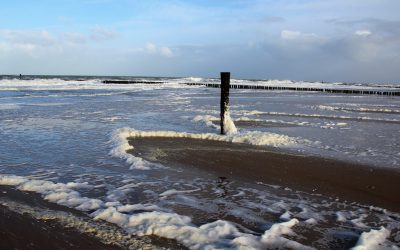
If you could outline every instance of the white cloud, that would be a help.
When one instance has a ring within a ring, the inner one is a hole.
[[[308,40],[310,41],[320,39],[318,38],[320,37],[313,33],[304,33],[297,31],[286,30],[282,30],[281,33],[281,39],[286,40],[300,40],[298,39],[304,40]]]
[[[285,40],[292,40],[297,38],[301,36],[301,32],[297,31],[283,30],[281,33],[281,38]]]
[[[171,48],[165,46],[159,47],[156,45],[152,43],[147,43],[145,46],[144,51],[151,54],[158,54],[166,57],[170,57],[174,56],[174,54]]]
[[[14,30],[2,29],[4,30],[0,30],[0,38],[2,38],[8,43],[12,44],[27,45],[25,44],[40,46],[46,46],[53,45],[56,43],[57,39],[51,34],[48,31],[44,30]]]
[[[84,34],[76,32],[66,32],[61,34],[61,39],[66,42],[70,44],[83,44],[87,42],[87,38]]]
[[[365,37],[369,36],[373,33],[371,31],[367,30],[356,30],[354,34],[358,36]]]
[[[92,27],[90,36],[92,40],[99,41],[111,40],[117,38],[119,35],[119,33],[113,30],[103,27],[97,25],[93,29]]]
[[[157,46],[155,44],[151,43],[147,43],[145,46],[145,50],[149,53],[156,53],[157,51]]]
[[[173,55],[173,53],[171,49],[167,47],[161,47],[160,49],[160,53],[164,56],[168,57],[172,57]]]
[[[114,31],[102,28],[102,27],[97,26],[87,33],[75,32],[50,32],[46,30],[22,30],[0,29],[0,41],[2,44],[1,49],[3,50],[6,48],[10,49],[13,48],[31,52],[38,50],[62,49],[67,46],[81,46],[91,41],[96,42],[112,39],[119,35]]]

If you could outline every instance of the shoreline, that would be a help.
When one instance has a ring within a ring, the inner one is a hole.
[[[70,208],[46,201],[37,193],[19,191],[13,187],[0,185],[0,249],[89,249],[149,249],[188,249],[183,246],[174,240],[153,236],[140,236],[131,235],[115,225],[102,221],[98,222],[94,220],[86,214]]]
[[[205,170],[220,176],[251,182],[278,185],[314,194],[320,194],[330,197],[351,202],[356,202],[362,205],[379,207],[400,213],[400,197],[397,192],[400,188],[400,171],[396,169],[382,168],[337,160],[290,153],[270,148],[225,142],[182,138],[142,137],[127,138],[134,149],[127,152],[153,162],[158,162],[165,165],[174,164],[182,167],[189,166]],[[152,151],[164,152],[153,156]]]
[[[83,233],[73,227],[67,227],[61,223],[50,214],[42,218],[35,216],[35,211],[50,209],[56,212],[66,213],[70,216],[80,216],[79,212],[70,209],[66,207],[62,207],[56,204],[49,203],[43,199],[37,194],[19,191],[12,187],[6,186],[0,186],[0,248],[5,249],[99,249],[124,249],[118,243],[114,244],[107,244],[103,242],[93,233]]]
[[[72,228],[66,228],[54,221],[39,220],[28,215],[15,212],[5,206],[0,205],[0,248],[3,249],[94,249],[124,249],[117,245],[105,244],[95,237],[89,235],[83,234]]]

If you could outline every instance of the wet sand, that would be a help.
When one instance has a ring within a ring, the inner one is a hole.
[[[125,233],[115,225],[104,222],[95,222],[84,213],[62,206],[45,201],[37,194],[29,192],[23,192],[7,186],[0,186],[0,249],[88,249],[86,250],[108,249],[188,249],[174,241],[154,236],[137,237]],[[71,219],[69,226],[61,222],[51,213],[45,211],[49,210],[56,213],[58,212],[65,213],[69,217],[79,218],[86,227],[86,233],[71,225]],[[104,230],[100,228],[95,229],[94,224],[103,224]],[[35,210],[37,214],[42,214],[41,218],[35,217]]]
[[[24,214],[19,214],[11,210],[4,206],[0,206],[0,248],[3,249],[123,249],[115,245],[105,245],[95,238],[78,232],[72,229],[66,229],[54,222],[47,222],[36,219]]]
[[[271,148],[252,146],[245,144],[235,144],[223,142],[178,138],[166,138],[154,137],[152,138],[129,138],[129,142],[134,148],[130,153],[153,162],[159,162],[166,165],[190,166],[200,168],[219,176],[251,182],[261,182],[267,184],[277,185],[311,193],[320,194],[346,201],[359,203],[363,205],[380,207],[396,212],[400,212],[400,196],[398,192],[400,188],[400,170],[374,167],[365,165],[291,153]]]

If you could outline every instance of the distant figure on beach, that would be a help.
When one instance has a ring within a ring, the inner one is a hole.
[[[19,77],[20,81],[22,78],[22,74],[20,74]]]

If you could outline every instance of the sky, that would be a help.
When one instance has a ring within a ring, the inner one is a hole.
[[[220,71],[230,71],[233,78],[353,82],[400,83],[400,0],[186,0],[34,0],[0,0],[0,74],[101,75],[218,77]]]

